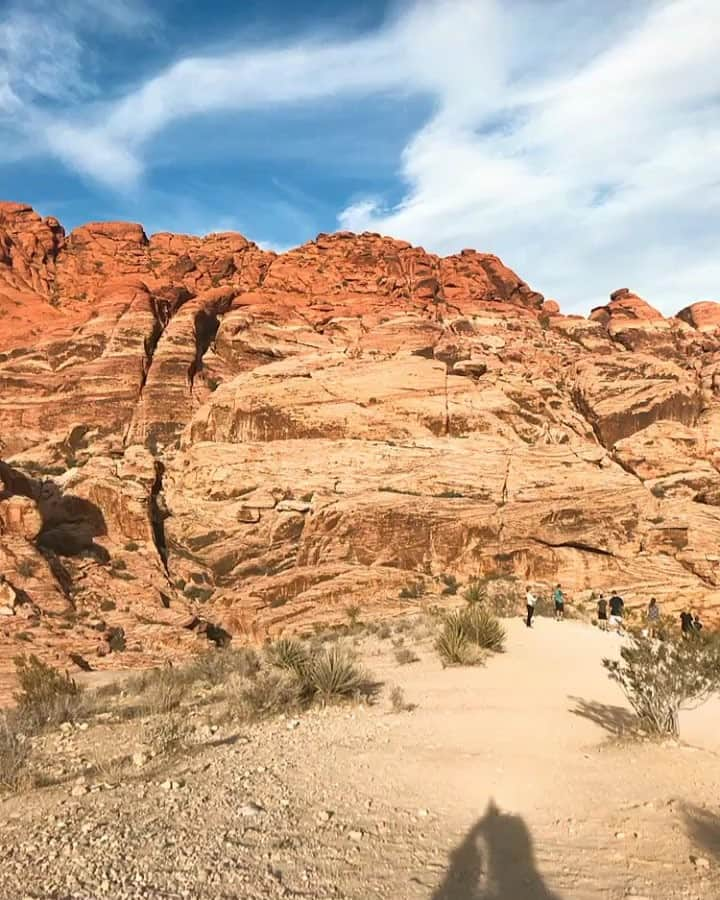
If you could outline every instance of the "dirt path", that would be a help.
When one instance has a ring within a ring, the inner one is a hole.
[[[620,742],[617,735],[632,722],[621,695],[602,670],[601,657],[618,651],[618,638],[577,623],[540,619],[531,632],[518,621],[508,622],[508,651],[481,668],[442,670],[428,642],[418,648],[420,662],[399,667],[389,642],[368,637],[361,646],[368,667],[387,687],[377,706],[320,710],[253,728],[220,730],[193,754],[151,780],[139,773],[96,792],[72,795],[71,784],[0,803],[0,898],[230,897],[403,898],[410,900],[634,900],[718,900],[720,890],[720,702],[686,716],[682,724],[688,746]],[[107,727],[66,735],[62,751],[89,758],[98,743],[132,741]],[[391,685],[400,685],[417,708],[410,713],[390,714],[386,698]],[[177,790],[161,786],[166,778],[178,780]],[[247,803],[257,803],[262,813],[247,812]]]

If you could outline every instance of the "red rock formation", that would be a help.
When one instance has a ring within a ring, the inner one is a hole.
[[[443,573],[465,578],[501,573],[548,583],[559,580],[578,598],[595,589],[621,589],[632,606],[656,594],[669,613],[679,603],[693,603],[711,618],[720,611],[720,333],[717,303],[694,304],[669,320],[624,288],[587,319],[564,316],[493,256],[467,251],[444,259],[380,235],[329,234],[278,257],[235,234],[146,236],[140,224],[94,223],[66,235],[58,223],[17,204],[0,204],[0,567],[10,597],[0,621],[0,673],[19,649],[28,649],[65,665],[77,653],[96,667],[143,665],[233,634],[255,635],[338,617],[349,601],[396,610],[403,585],[420,580],[436,591]],[[124,628],[128,649],[109,653],[110,628]]]

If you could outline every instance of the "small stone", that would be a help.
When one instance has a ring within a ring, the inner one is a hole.
[[[238,815],[245,817],[253,817],[261,814],[265,812],[264,808],[258,804],[252,801],[240,806],[238,810]]]
[[[320,810],[317,817],[320,822],[329,822],[333,815],[332,811],[326,810]]]
[[[146,754],[143,752],[139,751],[134,753],[131,757],[132,763],[136,768],[141,768],[146,765],[148,760]]]
[[[424,818],[429,816],[429,810],[425,808],[421,808],[417,810],[417,816],[421,818]]]
[[[286,726],[288,730],[293,730],[299,727],[300,723],[300,720],[296,719],[295,719],[288,721]]]
[[[691,856],[691,861],[695,866],[696,868],[706,870],[710,869],[710,862],[707,858],[703,857],[697,857]]]
[[[71,795],[73,797],[79,797],[83,796],[89,792],[88,786],[84,784],[77,784],[72,788]]]
[[[616,839],[620,840],[625,838],[625,833],[621,831],[617,831],[614,835]]]
[[[348,836],[350,840],[358,842],[362,840],[364,835],[362,831],[358,830],[352,830],[348,832]]]

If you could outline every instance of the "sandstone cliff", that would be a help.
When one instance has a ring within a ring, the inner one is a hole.
[[[375,234],[329,234],[278,257],[236,234],[147,236],[140,225],[96,222],[66,235],[59,223],[18,204],[0,203],[0,570],[6,579],[0,603],[0,669],[23,648],[66,663],[71,652],[97,666],[143,664],[230,635],[254,635],[341,616],[346,605],[398,607],[403,586],[424,582],[430,592],[444,573],[467,577],[503,573],[538,582],[561,580],[572,594],[618,588],[636,605],[655,594],[668,612],[687,602],[716,618],[720,602],[720,304],[694,303],[669,320],[628,290],[618,291],[587,319],[564,315],[493,256],[468,250],[447,259]]]

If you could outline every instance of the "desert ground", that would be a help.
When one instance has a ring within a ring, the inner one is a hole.
[[[664,900],[720,897],[720,701],[683,715],[681,743],[635,739],[633,718],[618,687],[605,674],[601,658],[617,654],[621,639],[584,623],[539,618],[531,631],[518,619],[506,620],[507,648],[479,667],[441,668],[430,633],[398,619],[385,641],[376,633],[347,639],[382,688],[373,703],[331,706],[252,725],[213,724],[211,706],[191,703],[183,712],[194,736],[191,749],[156,764],[127,759],[138,750],[138,724],[97,719],[42,737],[49,786],[5,798],[0,805],[0,897],[9,900],[124,898],[406,898],[410,900]],[[393,639],[418,655],[418,662],[399,665]],[[393,711],[389,697],[399,685],[411,710]]]

